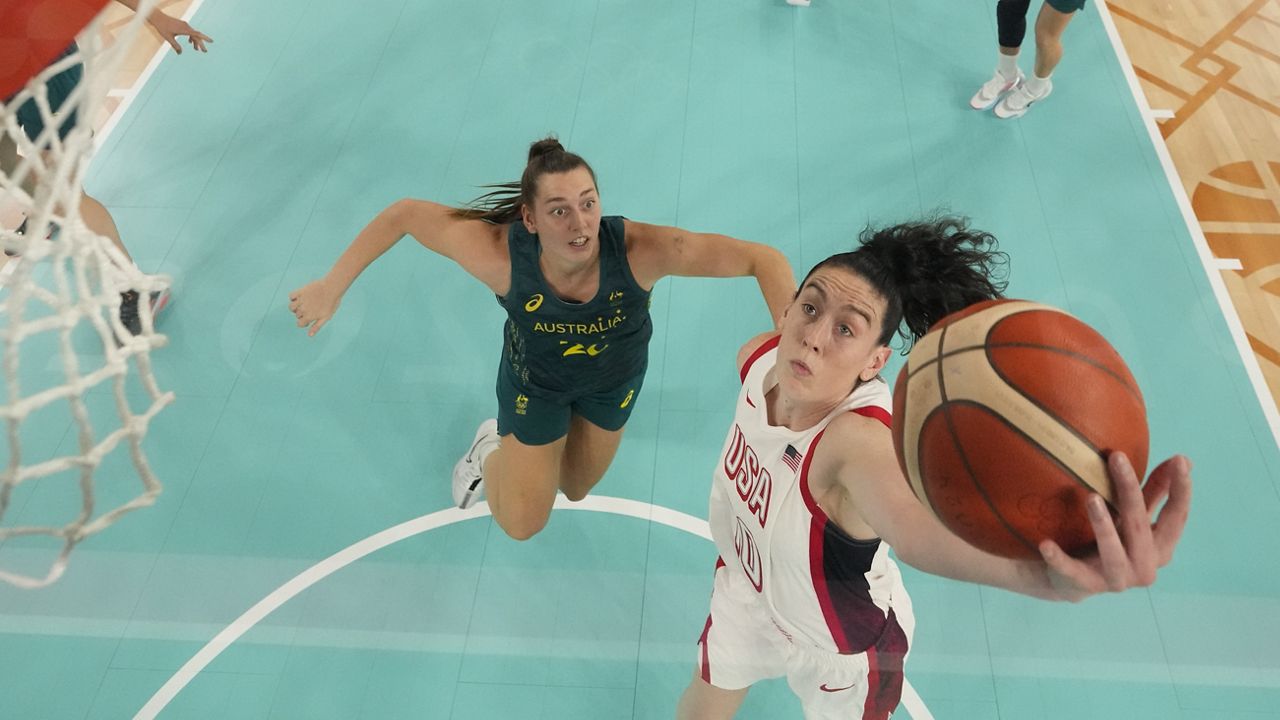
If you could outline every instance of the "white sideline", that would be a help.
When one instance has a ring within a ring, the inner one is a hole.
[[[162,41],[160,46],[153,55],[141,74],[130,88],[109,90],[108,96],[121,97],[125,98],[111,114],[103,126],[94,135],[94,148],[95,152],[100,149],[139,94],[167,53],[172,52],[168,43]],[[189,21],[203,4],[205,0],[194,0],[183,15],[182,20]]]
[[[1094,4],[1098,11],[1149,135],[1153,147],[1159,159],[1172,193],[1179,206],[1185,224],[1194,244],[1209,282],[1234,342],[1277,447],[1280,448],[1280,410],[1272,398],[1259,364],[1250,347],[1244,329],[1220,275],[1217,266],[1158,127],[1152,118],[1152,112],[1143,94],[1135,71],[1120,38],[1105,0]]]

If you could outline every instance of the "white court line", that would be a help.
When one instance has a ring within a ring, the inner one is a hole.
[[[166,682],[134,716],[134,720],[153,720],[191,680],[234,642],[270,614],[303,591],[337,571],[380,549],[422,533],[459,522],[490,515],[487,503],[481,502],[466,510],[451,508],[431,513],[392,527],[368,537],[318,562],[267,595],[211,639]],[[562,496],[557,496],[554,508],[561,510],[578,510],[616,514],[665,525],[710,541],[709,525],[706,521],[678,511],[644,502],[608,496],[589,496],[578,503],[570,503]],[[904,679],[902,702],[913,720],[934,720],[915,689]]]
[[[1095,3],[1106,31],[1148,132],[1153,147],[1160,161],[1172,193],[1177,202],[1225,321],[1231,334],[1264,416],[1268,422],[1276,447],[1280,448],[1280,410],[1271,395],[1260,367],[1249,345],[1243,326],[1226,290],[1225,284],[1217,270],[1214,259],[1158,127],[1153,120],[1132,64],[1122,43],[1106,2]]]
[[[100,149],[156,70],[161,61],[171,49],[167,42],[162,41],[160,46],[153,55],[148,64],[131,87],[127,89],[114,89],[109,92],[108,96],[118,96],[124,98],[120,105],[112,112],[107,121],[94,135],[94,152]],[[183,15],[182,20],[189,21],[205,0],[194,0]],[[191,53],[199,52],[191,48],[187,48]],[[145,27],[141,32],[146,32]]]
[[[1163,119],[1171,119],[1175,118],[1175,114],[1173,110],[1169,109],[1150,109],[1149,113],[1151,118],[1156,120]]]
[[[1215,267],[1220,270],[1243,270],[1243,265],[1240,259],[1236,258],[1215,258]]]

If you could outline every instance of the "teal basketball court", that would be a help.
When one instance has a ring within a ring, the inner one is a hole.
[[[323,273],[378,210],[404,196],[459,203],[479,194],[478,185],[518,179],[529,143],[552,131],[596,168],[605,213],[768,242],[785,252],[798,273],[852,243],[858,230],[949,208],[997,235],[1011,257],[1010,293],[1063,307],[1102,331],[1128,360],[1147,397],[1154,460],[1181,451],[1195,461],[1193,514],[1177,555],[1152,589],[1056,605],[904,570],[918,618],[901,717],[947,720],[1277,720],[1280,708],[1280,451],[1175,195],[1098,9],[1092,2],[1070,27],[1053,97],[1016,122],[969,110],[967,100],[994,67],[994,1],[820,0],[802,10],[778,0],[274,0],[205,0],[191,23],[218,40],[208,54],[166,58],[103,144],[86,186],[111,209],[140,267],[174,276],[174,301],[160,322],[170,345],[152,354],[160,384],[178,397],[152,424],[145,446],[165,494],[76,549],[65,578],[41,591],[0,586],[0,718],[365,718],[606,720],[669,718],[693,671],[716,555],[703,533],[711,469],[732,415],[737,347],[769,324],[754,280],[664,279],[654,291],[650,372],[616,461],[587,503],[555,511],[546,530],[527,543],[512,542],[485,515],[450,510],[449,472],[481,419],[492,416],[503,312],[482,285],[407,238],[360,277],[333,321],[314,339],[294,327],[286,293]],[[48,481],[17,494],[7,522],[48,522],[79,509],[78,490]],[[781,680],[752,690],[740,718],[800,718],[800,707]],[[76,443],[70,421],[34,416],[23,429],[24,452],[34,457]],[[129,497],[136,482],[127,458],[113,456],[98,473],[103,498]],[[9,541],[0,556],[22,559],[37,544]],[[89,404],[108,410],[112,396],[97,392]]]

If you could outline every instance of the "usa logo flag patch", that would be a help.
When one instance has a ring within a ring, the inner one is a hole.
[[[788,444],[784,450],[783,460],[793,472],[798,472],[801,464],[802,456],[796,448]]]

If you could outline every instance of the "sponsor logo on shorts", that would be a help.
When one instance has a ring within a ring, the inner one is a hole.
[[[819,689],[824,692],[832,693],[847,690],[855,686],[857,684],[856,682],[852,684],[845,687],[833,688],[828,687],[825,683],[821,685]]]
[[[635,389],[629,389],[627,394],[622,402],[619,407],[622,408],[626,408],[630,403],[633,398],[635,393]]]
[[[529,398],[526,395],[518,394],[515,400],[515,412],[519,415],[527,415],[527,407]]]

